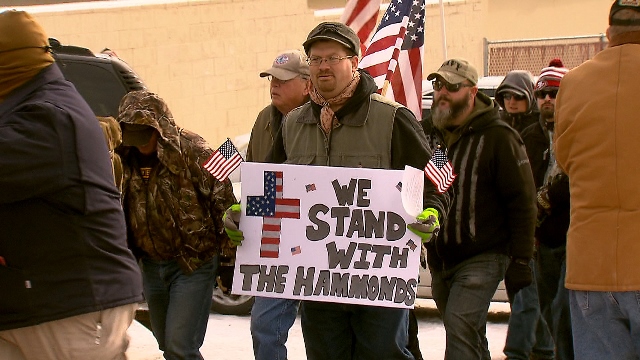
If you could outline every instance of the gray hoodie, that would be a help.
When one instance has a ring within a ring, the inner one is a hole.
[[[515,93],[526,97],[528,104],[527,110],[523,113],[510,114],[505,111],[502,112],[502,119],[515,129],[520,133],[525,128],[538,120],[538,116],[537,103],[534,94],[534,87],[533,78],[530,72],[522,70],[513,70],[507,74],[497,89],[495,98],[499,105],[504,109],[504,94],[506,91]]]

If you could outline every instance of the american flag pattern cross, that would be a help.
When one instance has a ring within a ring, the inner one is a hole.
[[[425,9],[425,0],[392,0],[389,5],[360,63],[359,67],[369,72],[375,81],[381,94],[404,105],[412,111],[417,119],[421,119],[422,75],[422,61],[424,49]]]
[[[208,171],[217,179],[220,181],[224,181],[243,161],[241,156],[229,138],[228,138],[209,158],[202,166]]]
[[[260,249],[260,257],[267,258],[279,258],[279,251],[281,228],[281,220],[284,218],[300,219],[300,199],[291,199],[283,197],[283,172],[277,171],[264,171],[264,196],[247,196],[247,204],[246,215],[263,217],[262,235]]]
[[[446,192],[457,176],[453,172],[453,168],[447,157],[447,154],[439,148],[437,148],[432,155],[432,157],[424,169],[425,174],[432,182],[440,193]]]

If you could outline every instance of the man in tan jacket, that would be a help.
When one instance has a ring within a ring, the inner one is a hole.
[[[571,217],[567,240],[567,263],[566,286],[570,291],[571,310],[575,355],[575,359],[636,359],[640,357],[640,309],[637,304],[640,290],[640,188],[638,184],[640,173],[638,158],[640,151],[640,103],[637,98],[640,74],[640,1],[618,0],[611,7],[607,32],[609,47],[599,53],[591,60],[572,70],[564,77],[556,102],[556,150],[557,162],[566,172],[570,180],[571,206]]]

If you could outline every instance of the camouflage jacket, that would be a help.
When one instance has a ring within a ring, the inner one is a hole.
[[[218,253],[233,258],[235,251],[223,230],[222,217],[225,210],[236,201],[230,181],[220,182],[202,167],[213,151],[202,137],[190,131],[177,127],[166,103],[155,94],[144,91],[135,91],[126,95],[120,105],[118,121],[152,126],[159,132],[156,165],[151,168],[147,176],[143,176],[135,150],[125,147],[123,153],[124,177],[122,197],[127,220],[129,243],[136,254],[159,260],[176,259],[185,273],[189,273]]]
[[[115,185],[121,193],[122,191],[123,167],[119,154],[115,153],[115,149],[121,144],[121,129],[117,121],[113,117],[109,116],[110,117],[97,117],[103,132],[107,145],[111,159]]]

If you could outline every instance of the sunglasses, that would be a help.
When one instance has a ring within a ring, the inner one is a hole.
[[[459,84],[451,84],[447,82],[439,80],[432,80],[432,85],[435,91],[440,91],[443,87],[447,89],[448,92],[453,93],[457,92],[463,87],[473,87],[474,85],[458,83]]]
[[[545,99],[547,95],[551,98],[549,99],[555,99],[557,95],[558,91],[559,90],[538,90],[535,95],[539,99]]]
[[[506,93],[502,96],[505,101],[509,101],[513,99],[517,101],[527,100],[525,96],[511,93]]]

